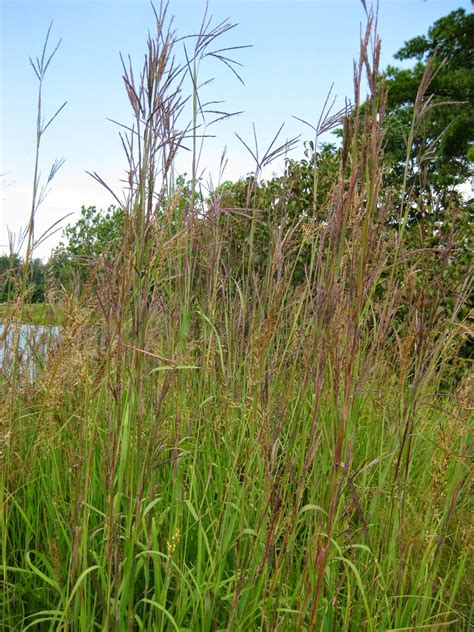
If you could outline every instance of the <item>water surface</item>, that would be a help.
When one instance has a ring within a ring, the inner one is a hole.
[[[18,350],[23,371],[28,376],[30,380],[33,380],[37,367],[42,365],[49,351],[57,340],[60,333],[60,327],[56,326],[37,325],[25,323],[19,324],[19,333]],[[7,375],[10,369],[15,338],[15,329],[11,324],[5,332],[5,324],[0,323],[0,371]]]

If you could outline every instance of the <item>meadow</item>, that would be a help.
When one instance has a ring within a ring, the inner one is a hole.
[[[370,15],[355,68],[353,112],[342,118],[343,136],[335,180],[322,203],[317,196],[319,171],[314,166],[314,206],[290,222],[293,189],[282,190],[276,213],[257,206],[258,175],[266,161],[287,149],[275,142],[257,162],[245,208],[230,208],[219,190],[206,202],[197,184],[201,107],[198,90],[200,63],[229,26],[204,24],[184,65],[172,60],[177,40],[162,7],[156,14],[157,33],[149,38],[144,66],[136,71],[124,63],[124,80],[134,121],[122,136],[130,173],[125,202],[125,223],[120,242],[88,265],[87,274],[75,288],[53,287],[42,309],[61,315],[61,335],[32,381],[25,379],[15,346],[5,350],[0,384],[2,600],[0,617],[4,630],[173,630],[178,631],[287,630],[469,630],[473,623],[472,432],[472,374],[458,359],[468,327],[463,315],[472,277],[452,283],[449,243],[442,249],[412,248],[409,211],[416,203],[404,180],[397,198],[384,182],[383,129],[385,93],[378,66],[380,46]],[[5,330],[17,331],[28,300],[28,262],[34,247],[33,219],[40,205],[33,206],[24,272],[14,304],[3,315]],[[192,146],[191,188],[176,183],[172,163],[184,142]],[[423,114],[423,84],[409,133],[413,134]],[[177,126],[188,104],[192,107],[190,124]]]

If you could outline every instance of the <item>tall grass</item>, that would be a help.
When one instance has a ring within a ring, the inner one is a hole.
[[[423,303],[423,328],[413,278],[422,273],[416,253],[407,253],[402,220],[398,234],[386,224],[394,209],[382,182],[384,87],[378,72],[380,45],[370,15],[354,77],[354,115],[346,118],[339,176],[326,205],[326,221],[317,223],[310,211],[301,220],[301,240],[285,220],[285,207],[275,225],[269,225],[270,243],[265,261],[254,267],[255,227],[265,220],[265,209],[250,208],[238,218],[251,223],[241,262],[234,260],[226,246],[235,211],[213,205],[210,210],[197,194],[195,154],[191,195],[173,184],[173,160],[186,140],[199,152],[197,70],[218,37],[224,36],[229,27],[204,21],[193,51],[181,66],[174,60],[179,40],[161,7],[156,13],[157,34],[149,39],[143,70],[134,73],[131,63],[124,64],[124,80],[135,120],[123,142],[129,161],[129,177],[123,246],[114,261],[102,258],[79,298],[63,298],[61,342],[33,384],[1,384],[10,404],[2,406],[2,518],[3,626],[13,630],[386,630],[469,629],[472,565],[472,505],[469,498],[469,449],[472,441],[468,376],[450,395],[440,392],[440,379],[461,335],[458,317],[469,283],[459,289],[452,313],[439,313],[437,299],[446,290],[441,269],[438,293]],[[293,282],[298,253],[310,246],[303,283]],[[188,102],[193,106],[189,125],[180,124]],[[364,108],[361,86],[365,78],[370,92]]]

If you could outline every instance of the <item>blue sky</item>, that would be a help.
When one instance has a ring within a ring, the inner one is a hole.
[[[97,171],[118,191],[126,166],[116,127],[107,117],[128,124],[132,119],[123,88],[119,52],[131,55],[137,69],[142,59],[148,30],[153,30],[154,22],[149,2],[144,0],[13,0],[0,0],[1,41],[0,210],[0,248],[4,252],[8,244],[7,227],[16,232],[27,223],[30,204],[34,154],[37,82],[27,57],[39,54],[49,23],[53,20],[51,41],[63,40],[48,73],[44,87],[44,107],[50,114],[67,99],[68,104],[43,139],[41,162],[45,174],[56,157],[66,159],[37,217],[37,234],[69,212],[77,215],[82,204],[107,207],[114,199],[84,172]],[[202,68],[202,79],[215,78],[204,94],[205,99],[225,99],[224,107],[231,111],[244,110],[242,115],[216,125],[213,129],[216,138],[206,140],[201,164],[206,180],[211,176],[216,182],[220,157],[225,146],[228,150],[228,164],[225,177],[234,179],[254,169],[252,160],[235,136],[235,132],[250,142],[254,122],[262,149],[269,142],[281,124],[285,123],[282,140],[301,134],[303,140],[311,137],[307,129],[291,115],[315,122],[332,83],[339,108],[352,93],[353,60],[358,54],[360,30],[366,19],[359,0],[261,0],[243,1],[209,0],[209,12],[218,21],[227,18],[239,25],[220,42],[226,46],[249,44],[253,47],[235,53],[243,66],[240,70],[245,86],[241,85],[225,67],[214,62]],[[382,68],[393,61],[393,55],[407,39],[425,32],[436,19],[459,7],[471,10],[470,0],[379,0],[379,33],[382,39]],[[170,0],[170,11],[175,17],[175,26],[182,35],[197,31],[205,4],[200,0]],[[38,255],[45,257],[59,240],[58,235],[39,248]],[[190,172],[184,154],[179,163],[179,170]],[[270,168],[277,173],[282,169],[281,161]],[[302,145],[294,156],[302,155]]]

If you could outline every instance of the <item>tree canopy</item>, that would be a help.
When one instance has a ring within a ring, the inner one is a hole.
[[[420,35],[406,42],[394,57],[400,61],[415,60],[415,66],[408,68],[388,67],[385,74],[388,90],[385,157],[390,161],[395,177],[400,178],[405,163],[407,142],[420,86],[425,76],[424,102],[427,107],[414,136],[410,151],[412,158],[423,166],[419,171],[420,177],[429,176],[430,184],[438,189],[463,183],[471,176],[474,157],[474,51],[474,14],[469,14],[463,9],[458,9],[437,20],[425,35]]]

